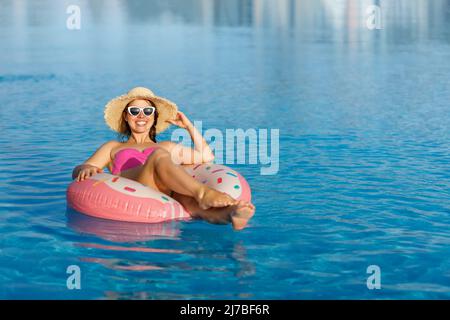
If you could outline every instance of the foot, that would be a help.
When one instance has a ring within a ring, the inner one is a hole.
[[[252,217],[253,216],[255,211],[255,207],[253,204],[243,201],[239,201],[234,211],[231,215],[231,219],[233,227],[236,230],[241,230],[245,228],[248,222]]]
[[[224,207],[234,205],[238,202],[227,194],[222,192],[217,191],[211,188],[205,186],[201,191],[197,199],[200,208],[205,210],[214,207]]]

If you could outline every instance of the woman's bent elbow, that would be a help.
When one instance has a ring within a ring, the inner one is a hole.
[[[212,155],[207,155],[202,157],[202,162],[205,163],[214,161],[215,157],[215,156],[211,154]]]

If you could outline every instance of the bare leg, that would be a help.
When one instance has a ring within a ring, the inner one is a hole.
[[[252,204],[243,201],[239,201],[235,204],[226,207],[205,209],[200,208],[195,199],[185,195],[174,193],[173,198],[180,202],[184,207],[187,210],[191,213],[194,218],[200,218],[215,224],[226,224],[231,222],[235,230],[239,230],[243,229],[254,214],[255,208]]]
[[[194,179],[181,167],[173,163],[169,152],[162,149],[156,149],[149,157],[137,177],[138,182],[149,185],[155,185],[160,189],[168,189],[171,191],[194,198],[197,202],[200,208],[205,209],[212,207],[223,207],[236,204],[236,200],[227,194],[217,191],[202,184]]]

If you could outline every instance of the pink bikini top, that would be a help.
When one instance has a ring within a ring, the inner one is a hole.
[[[117,152],[113,161],[112,174],[117,175],[121,172],[138,166],[144,164],[148,157],[152,152],[159,147],[149,147],[142,151],[132,148],[125,148]]]

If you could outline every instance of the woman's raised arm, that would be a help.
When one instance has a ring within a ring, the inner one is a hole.
[[[196,164],[214,161],[214,155],[208,144],[201,134],[183,112],[178,111],[176,118],[172,120],[168,120],[168,122],[188,131],[194,144],[194,149],[187,147],[169,141],[161,142],[160,145],[171,153],[172,159],[175,163],[182,164]]]
[[[179,164],[195,164],[199,163],[210,162],[214,160],[214,156],[208,144],[201,134],[184,113],[179,110],[174,120],[168,120],[168,122],[181,128],[186,129],[194,143],[194,148],[185,147],[170,141],[165,141],[160,143],[161,147],[162,147],[171,153],[172,161]]]

